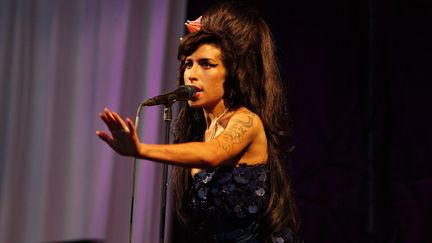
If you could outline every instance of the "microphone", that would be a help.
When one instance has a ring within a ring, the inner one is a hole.
[[[190,99],[195,95],[196,91],[195,87],[191,85],[183,85],[173,91],[160,95],[154,97],[143,101],[142,105],[145,106],[151,106],[163,104],[173,103],[177,101],[186,101]]]

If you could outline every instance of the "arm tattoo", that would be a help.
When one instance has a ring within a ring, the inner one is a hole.
[[[248,129],[252,127],[253,123],[253,115],[248,115],[248,121],[244,121],[237,119],[232,120],[233,123],[229,130],[225,131],[225,132],[222,137],[223,141],[223,142],[217,140],[217,145],[221,148],[227,153],[231,152],[232,149],[235,144],[238,144],[242,142],[245,134],[248,130]]]

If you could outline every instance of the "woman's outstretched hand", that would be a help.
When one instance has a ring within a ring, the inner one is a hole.
[[[111,148],[120,154],[125,156],[129,156],[138,157],[139,153],[139,148],[140,142],[136,132],[135,126],[128,117],[125,122],[117,113],[113,112],[106,108],[105,108],[103,112],[99,114],[101,118],[104,122],[111,133],[112,136],[100,130],[96,131],[97,136],[107,143]]]

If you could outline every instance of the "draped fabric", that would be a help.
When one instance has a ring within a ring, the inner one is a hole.
[[[77,239],[100,239],[106,242],[128,242],[132,182],[132,159],[117,155],[95,135],[96,129],[106,129],[98,115],[105,106],[117,112],[122,116],[134,118],[137,107],[144,97],[151,97],[175,87],[177,63],[176,54],[179,38],[184,35],[185,0],[63,0],[0,0],[0,236],[0,242],[54,242]],[[161,177],[161,165],[152,162],[137,160],[137,183],[134,212],[133,242],[157,242],[159,232]],[[139,133],[144,142],[163,142],[162,108],[150,107],[142,111]]]

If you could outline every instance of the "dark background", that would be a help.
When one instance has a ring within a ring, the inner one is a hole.
[[[428,0],[359,0],[255,1],[247,2],[257,6],[273,32],[278,48],[278,55],[284,80],[289,88],[289,102],[296,142],[292,167],[292,177],[297,201],[302,219],[301,234],[306,243],[319,242],[417,242],[432,242],[432,209],[431,120],[430,111],[431,82],[432,2]],[[194,20],[216,1],[189,0],[187,19]],[[181,232],[177,231],[175,239],[181,236]]]

